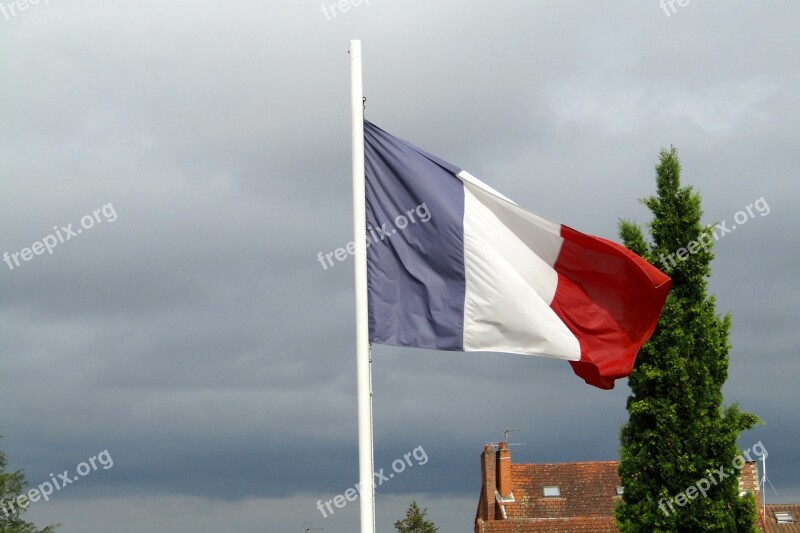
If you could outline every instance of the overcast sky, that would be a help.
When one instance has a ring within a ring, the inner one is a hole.
[[[11,0],[0,0],[0,253],[37,249],[1,265],[0,447],[33,487],[107,449],[114,466],[97,469],[32,506],[26,517],[40,524],[63,522],[62,533],[300,531],[305,520],[329,533],[358,531],[358,504],[354,502],[325,519],[314,504],[342,493],[357,481],[356,405],[352,260],[324,269],[315,258],[352,240],[348,40],[362,38],[368,120],[472,173],[530,210],[584,231],[616,240],[618,219],[650,220],[639,199],[653,193],[658,148],[675,144],[683,162],[683,181],[702,192],[705,222],[727,221],[762,197],[770,209],[764,217],[758,211],[717,243],[711,285],[719,312],[733,315],[731,365],[724,399],[761,416],[767,424],[740,436],[742,449],[761,441],[769,451],[770,501],[800,502],[798,316],[800,129],[800,6],[796,1],[695,1],[670,9],[654,0],[477,2],[384,0],[323,10],[320,1],[144,2],[43,0],[22,10]],[[377,346],[374,351],[375,467],[389,469],[393,461],[420,446],[426,457],[378,488],[378,529],[387,531],[414,497],[445,532],[470,532],[480,489],[479,453],[508,427],[527,429],[512,436],[514,462],[546,462],[618,459],[618,429],[626,419],[627,384],[606,392],[584,384],[564,361],[499,354],[449,353]]]

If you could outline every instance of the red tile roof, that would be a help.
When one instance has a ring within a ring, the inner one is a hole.
[[[475,524],[475,533],[537,533],[541,532],[560,533],[618,533],[613,511],[620,498],[617,494],[617,487],[621,485],[617,471],[618,461],[545,464],[511,464],[511,470],[513,502],[509,501],[495,502],[499,509],[497,519],[483,520],[479,503]],[[768,517],[773,522],[766,533],[800,533],[799,524],[777,525],[772,510],[790,510],[796,519],[800,519],[800,505],[775,505],[768,506]],[[758,494],[758,470],[755,462],[748,462],[743,467],[740,479],[740,490],[747,490]],[[560,497],[544,497],[543,488],[552,486],[560,487]],[[486,493],[482,486],[480,502]]]
[[[507,505],[509,518],[556,518],[612,516],[617,496],[616,489],[620,484],[617,472],[618,462],[614,461],[552,464],[524,464],[512,465],[512,485],[516,498],[516,503]],[[561,497],[545,497],[542,490],[546,486],[559,486]]]
[[[502,502],[507,519],[488,521],[478,520],[476,531],[483,533],[559,532],[568,533],[596,532],[601,533],[618,533],[614,517],[614,509],[618,496],[616,490],[620,483],[617,471],[618,461],[547,464],[512,464],[512,491],[515,502]],[[543,489],[547,486],[558,486],[561,496],[555,497],[544,496]]]
[[[479,531],[483,533],[608,533],[620,533],[616,526],[615,521],[612,517],[593,517],[591,518],[577,518],[529,520],[510,520],[496,521],[484,523]]]
[[[800,504],[767,504],[766,508],[765,533],[800,533]],[[783,512],[790,512],[795,521],[794,523],[782,524],[778,523],[774,514],[776,512]]]

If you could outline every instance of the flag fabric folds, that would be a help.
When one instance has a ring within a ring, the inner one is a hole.
[[[605,389],[613,388],[615,380],[629,376],[638,351],[655,329],[671,284],[670,278],[640,257],[612,241],[584,234],[525,210],[467,172],[395,137],[365,120],[365,156],[369,339],[374,343],[451,351],[489,351],[548,356],[568,360],[576,373],[589,384]]]

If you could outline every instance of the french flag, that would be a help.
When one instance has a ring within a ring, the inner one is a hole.
[[[568,359],[576,374],[592,385],[605,389],[613,388],[615,380],[630,375],[638,351],[654,330],[671,286],[670,278],[631,251],[609,240],[584,234],[525,210],[472,175],[364,121],[365,155],[369,339],[375,343],[437,350],[502,352]]]

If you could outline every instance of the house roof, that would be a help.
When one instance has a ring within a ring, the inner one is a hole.
[[[614,461],[546,464],[512,464],[512,485],[516,502],[506,505],[509,518],[528,518],[545,519],[583,517],[612,517],[617,496],[616,489],[620,484],[617,472],[618,462]],[[544,496],[544,487],[559,487],[560,493],[558,497]]]
[[[511,493],[500,497],[501,484],[494,475],[503,476],[500,461],[494,462],[495,453],[488,446],[484,451],[484,457],[488,457],[488,463],[484,463],[483,482],[475,523],[475,531],[481,533],[526,533],[539,532],[562,533],[618,533],[614,510],[621,497],[617,490],[622,486],[617,472],[619,461],[611,461],[535,464],[504,464],[510,467]],[[795,520],[800,520],[800,504],[767,505],[767,522],[766,533],[800,533],[800,522],[778,525],[774,511],[790,511]],[[747,461],[740,472],[739,489],[751,492],[758,498],[758,471],[756,461]],[[487,483],[496,496],[486,498]],[[487,512],[486,501],[493,505]]]
[[[522,519],[495,521],[483,524],[481,531],[488,533],[620,533],[613,517],[579,517],[577,518],[553,519],[536,519],[528,520]]]
[[[767,504],[766,509],[766,514],[764,528],[765,533],[800,533],[800,504]],[[790,512],[795,522],[783,524],[777,522],[775,512]]]
[[[617,488],[620,484],[617,472],[618,461],[588,462],[539,464],[511,464],[513,502],[507,500],[500,503],[507,518],[484,523],[481,530],[487,533],[551,532],[564,533],[582,533],[586,532],[609,533],[618,533],[614,517],[614,507],[618,499]],[[544,487],[558,487],[560,496],[544,496]]]

